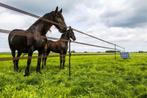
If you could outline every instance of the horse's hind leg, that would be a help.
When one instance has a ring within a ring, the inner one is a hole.
[[[15,50],[11,50],[11,53],[13,57],[13,61],[14,67],[14,71],[16,71],[16,61],[15,54]]]
[[[16,63],[16,70],[17,72],[19,68],[18,65],[19,60],[22,53],[23,52],[19,52],[19,50],[17,56],[15,63]]]
[[[33,51],[29,51],[28,54],[27,66],[25,70],[25,75],[23,76],[28,76],[30,73],[29,69],[30,71],[30,66],[32,57]]]

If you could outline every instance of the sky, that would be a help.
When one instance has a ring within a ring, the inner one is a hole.
[[[53,11],[51,10],[55,10],[56,6],[63,9],[63,14],[66,24],[84,32],[100,38],[117,44],[125,48],[126,51],[147,51],[147,0],[91,0],[93,1],[85,0],[0,0],[0,2],[4,3],[37,15],[42,16],[46,13]],[[38,19],[16,12],[0,7],[0,28],[3,29],[12,30],[17,28],[18,29],[26,29]],[[75,35],[77,39],[76,41],[84,42],[86,43],[104,46],[113,48],[114,46],[105,43],[91,38],[81,34],[75,31]],[[0,52],[6,52],[10,51],[8,44],[8,35],[6,34],[1,34],[0,32]],[[80,45],[76,44],[72,44],[72,50],[79,51],[105,51],[106,49],[97,48],[93,47]],[[61,34],[54,26],[50,29],[52,30],[47,33],[47,36],[52,37],[60,38]]]

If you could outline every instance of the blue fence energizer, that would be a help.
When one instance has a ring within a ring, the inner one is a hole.
[[[121,53],[121,58],[125,59],[129,58],[129,52],[121,52],[120,55]]]

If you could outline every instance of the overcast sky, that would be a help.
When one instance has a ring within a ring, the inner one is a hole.
[[[147,0],[91,0],[93,1],[85,0],[0,0],[0,2],[4,3],[35,14],[41,16],[53,10],[58,6],[63,9],[63,15],[65,19],[66,24],[85,32],[89,34],[91,34],[95,36],[117,44],[126,48],[126,51],[137,51],[142,50],[146,51],[147,49]],[[32,24],[36,21],[36,19],[7,9],[0,7],[0,28],[5,29],[12,30],[16,28],[22,29],[26,29]],[[76,38],[77,36],[77,41],[106,46],[110,47],[114,47],[113,46],[96,40],[80,34],[76,32],[75,31]],[[92,47],[79,45],[75,44],[72,44],[72,50],[79,51],[105,51],[105,49],[96,48]],[[0,34],[0,52],[5,51],[10,51],[9,48],[8,43],[7,34]],[[51,30],[53,32],[48,32],[48,36],[54,37],[58,37],[58,39],[61,35],[55,27],[52,27]]]

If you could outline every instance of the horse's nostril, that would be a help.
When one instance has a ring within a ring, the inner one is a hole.
[[[75,36],[74,39],[75,40],[76,40]]]

